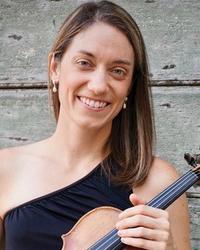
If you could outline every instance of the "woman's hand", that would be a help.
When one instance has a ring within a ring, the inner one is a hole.
[[[167,244],[169,236],[169,231],[170,229],[168,212],[160,209],[149,207],[151,206],[144,205],[144,202],[138,198],[135,194],[130,194],[130,200],[134,207],[129,208],[123,211],[119,216],[119,222],[115,225],[118,230],[118,234],[121,238],[121,241],[125,244],[131,246],[148,250],[167,250]]]

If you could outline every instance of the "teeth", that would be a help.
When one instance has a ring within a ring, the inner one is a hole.
[[[105,102],[97,101],[89,99],[85,97],[80,97],[81,102],[82,102],[93,108],[103,108],[108,104]]]
[[[99,108],[100,107],[100,103],[101,102],[97,101],[93,104],[95,104],[95,108]]]
[[[89,106],[94,106],[95,104],[94,100],[92,100],[89,102]]]
[[[86,99],[85,102],[88,106],[90,102],[90,100],[88,99]]]

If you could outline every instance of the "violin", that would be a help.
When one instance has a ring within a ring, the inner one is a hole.
[[[121,210],[113,207],[106,206],[102,206],[94,209],[90,211],[83,216],[79,220],[70,231],[62,236],[63,244],[62,250],[117,250],[121,249],[126,250],[139,250],[139,248],[128,246],[122,243],[117,233],[118,229],[115,229],[115,225],[118,220],[118,216],[121,212]],[[195,183],[200,179],[200,155],[196,155],[185,154],[185,158],[189,165],[190,165],[194,168],[188,171],[169,186],[163,191],[146,204],[150,206],[161,209],[166,209],[170,205],[187,190]]]

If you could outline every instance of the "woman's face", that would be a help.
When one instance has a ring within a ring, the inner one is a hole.
[[[60,115],[64,115],[68,122],[74,122],[84,128],[95,128],[97,129],[111,125],[113,119],[121,110],[131,84],[134,65],[134,54],[132,46],[126,37],[121,31],[107,24],[99,22],[94,24],[84,31],[81,32],[75,36],[71,44],[66,51],[61,61],[58,65],[52,62],[52,79],[59,80]]]

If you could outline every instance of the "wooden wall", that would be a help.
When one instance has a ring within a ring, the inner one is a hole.
[[[183,154],[187,152],[200,153],[200,139],[200,49],[199,45],[200,37],[199,27],[200,23],[199,13],[200,0],[122,0],[113,2],[119,3],[128,10],[136,20],[145,38],[151,69],[153,95],[155,111],[155,118],[157,134],[157,155],[170,161],[182,174],[189,168],[183,160]],[[68,13],[83,1],[74,0],[0,0],[0,148],[17,145],[25,144],[45,138],[55,130],[55,123],[48,100],[48,95],[46,87],[47,77],[47,55],[58,28]],[[200,186],[194,186],[187,193],[189,202],[191,218],[191,238],[193,250],[200,250]]]

